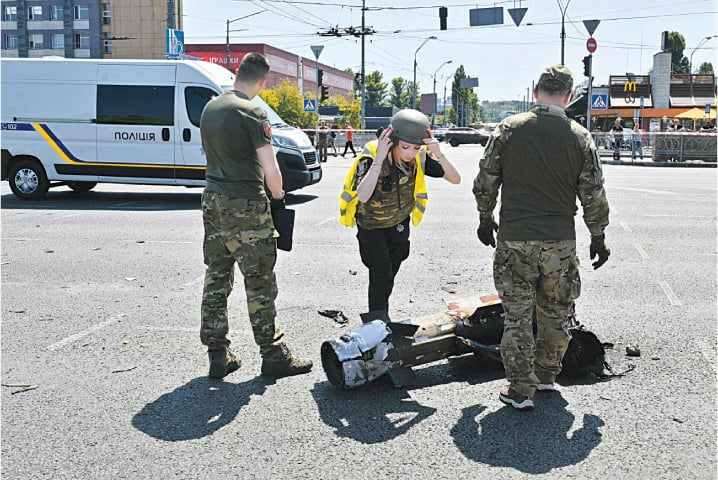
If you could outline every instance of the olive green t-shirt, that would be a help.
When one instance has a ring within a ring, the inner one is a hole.
[[[212,191],[229,196],[250,199],[261,199],[266,198],[264,186],[264,174],[256,153],[257,149],[271,142],[271,128],[264,109],[252,102],[244,93],[237,91],[228,91],[209,101],[202,112],[200,123],[200,129],[202,144],[206,157],[206,191]]]

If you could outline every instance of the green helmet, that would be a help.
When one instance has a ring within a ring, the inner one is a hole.
[[[425,115],[418,111],[413,109],[402,109],[392,117],[390,127],[394,129],[391,134],[391,139],[398,139],[416,145],[424,145],[423,139],[430,137],[427,131],[430,127],[429,122]]]

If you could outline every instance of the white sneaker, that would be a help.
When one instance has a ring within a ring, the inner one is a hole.
[[[557,390],[555,384],[556,383],[548,383],[546,384],[538,384],[537,387],[537,391],[544,392],[552,392]]]

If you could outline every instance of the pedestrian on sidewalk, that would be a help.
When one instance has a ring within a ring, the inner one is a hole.
[[[352,153],[355,158],[356,154],[353,143],[354,135],[354,130],[348,120],[345,127],[346,129],[346,134],[347,138],[342,156],[344,158],[348,150],[351,149]]]
[[[639,154],[640,160],[643,160],[642,137],[642,133],[639,128],[638,124],[635,124],[633,129],[631,133],[632,151],[632,160],[635,161],[637,152]]]

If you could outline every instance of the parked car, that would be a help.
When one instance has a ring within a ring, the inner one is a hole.
[[[448,129],[443,127],[441,127],[433,130],[433,135],[436,140],[440,141],[440,142],[444,140],[445,136],[446,133]]]
[[[479,144],[483,146],[487,144],[490,134],[484,131],[480,131],[470,127],[453,127],[448,129],[443,139],[453,147],[455,147],[461,144]]]

